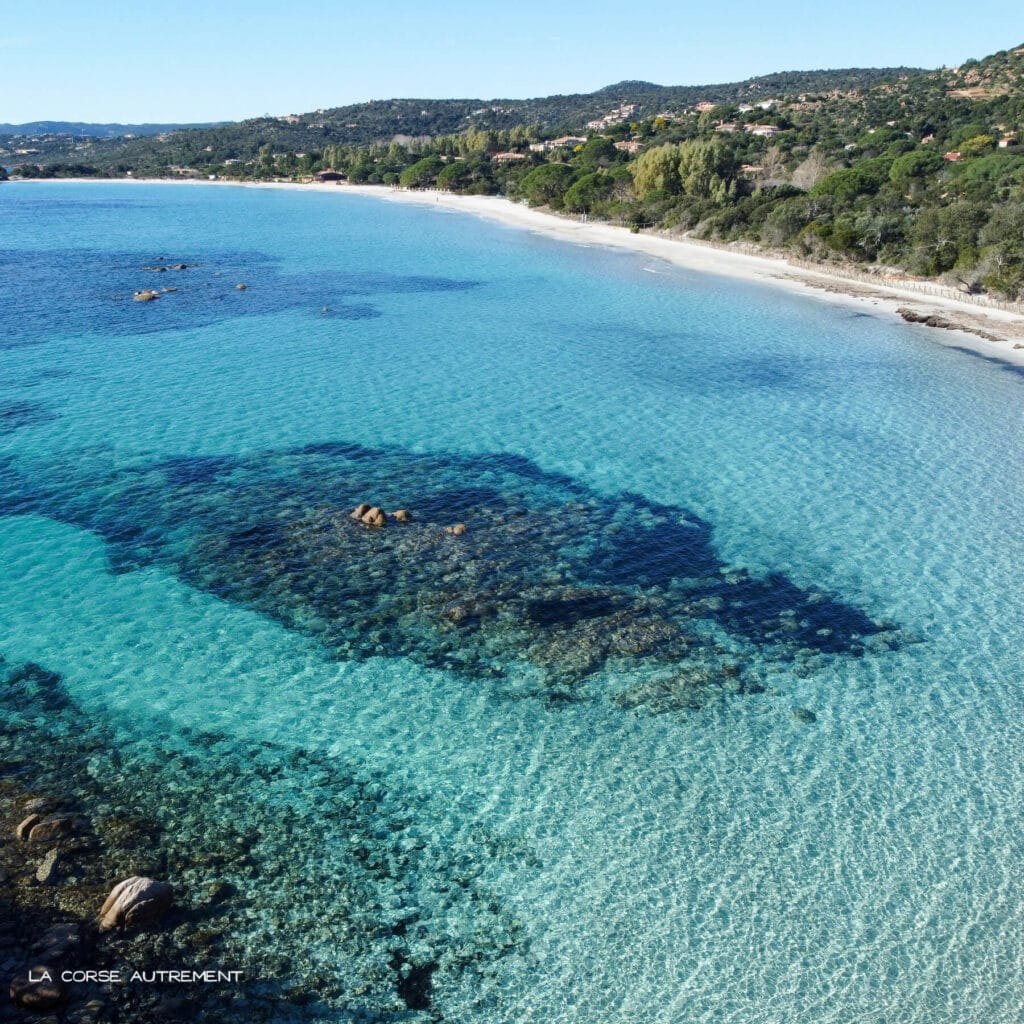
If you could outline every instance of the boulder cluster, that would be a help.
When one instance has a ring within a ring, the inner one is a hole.
[[[68,967],[83,968],[93,962],[99,934],[116,930],[122,932],[156,924],[174,902],[174,890],[169,883],[135,875],[116,884],[101,907],[95,924],[61,921],[50,925],[33,945],[31,962],[9,979],[8,994],[13,1004],[23,1010],[39,1013],[60,1010],[69,1000],[71,992],[61,976]],[[89,841],[90,823],[82,816],[54,811],[61,802],[43,798],[27,801],[23,809],[25,816],[14,829],[15,840],[25,847],[31,862],[36,846],[46,850],[34,873],[34,882],[40,886],[54,887],[64,881],[69,869],[91,845]]]
[[[403,508],[389,514],[377,506],[372,506],[366,503],[359,503],[351,514],[351,518],[369,527],[382,528],[386,526],[389,518],[400,523],[409,523],[412,517],[408,511]]]

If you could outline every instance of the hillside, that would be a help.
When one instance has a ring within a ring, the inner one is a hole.
[[[403,136],[413,139],[454,134],[467,130],[509,130],[519,125],[532,125],[538,133],[557,134],[582,131],[590,120],[601,118],[616,107],[633,106],[631,117],[642,119],[664,111],[681,111],[702,100],[717,103],[754,101],[785,92],[855,90],[911,72],[909,68],[889,68],[783,72],[732,83],[703,86],[664,86],[643,82],[621,82],[588,94],[559,95],[533,99],[388,99],[277,117],[262,117],[219,126],[184,126],[73,125],[61,122],[39,122],[20,133],[0,131],[0,135],[12,135],[0,143],[0,160],[7,163],[12,155],[31,156],[37,164],[58,161],[91,166],[110,174],[123,168],[151,174],[168,167],[255,159],[261,147],[269,144],[274,152],[317,151],[330,144],[365,146]],[[33,149],[31,154],[16,154],[19,149]],[[204,160],[203,153],[212,154],[216,159]],[[124,139],[127,133],[141,137]]]
[[[0,136],[13,136],[24,137],[54,135],[66,135],[88,138],[109,139],[127,136],[148,136],[172,131],[211,127],[227,122],[196,123],[142,124],[128,124],[112,123],[104,124],[84,122],[49,121],[37,121],[20,124],[0,123]]]
[[[722,85],[669,87],[641,81],[618,82],[593,93],[522,100],[386,100],[132,139],[103,140],[48,136],[26,145],[8,138],[0,160],[21,177],[88,175],[304,180],[329,171],[328,179],[508,196],[538,206],[644,230],[649,228],[723,242],[744,242],[801,257],[941,280],[967,291],[1024,298],[1024,46],[950,68],[787,72]]]

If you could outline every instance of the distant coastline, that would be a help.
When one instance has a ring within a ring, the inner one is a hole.
[[[114,179],[121,184],[160,184],[288,190],[341,195],[356,195],[471,215],[583,245],[615,247],[650,256],[688,270],[784,288],[789,291],[856,308],[871,307],[874,311],[933,328],[927,334],[942,343],[968,348],[990,358],[1024,366],[1024,314],[974,303],[934,285],[935,294],[926,294],[889,279],[863,279],[791,262],[783,255],[756,254],[685,238],[630,230],[603,222],[590,222],[537,209],[497,196],[471,196],[439,191],[404,190],[382,185],[216,181],[153,178],[149,179]],[[110,180],[64,178],[9,183],[14,186],[51,183],[114,183]]]

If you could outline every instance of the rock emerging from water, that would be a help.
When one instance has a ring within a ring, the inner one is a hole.
[[[139,302],[150,302],[160,297],[160,293],[154,290],[142,290],[134,293],[134,301]]]
[[[456,536],[461,536],[465,534],[467,529],[466,525],[463,523],[459,523],[445,528],[445,533]]]
[[[966,324],[953,321],[936,314],[921,313],[906,307],[900,307],[896,311],[906,322],[925,325],[930,327],[949,330],[957,330],[971,333],[990,341],[997,341],[1001,340],[998,336]]]
[[[243,283],[240,283],[236,285],[236,290],[243,291],[247,289],[247,285]]]
[[[379,507],[361,503],[354,510],[351,515],[352,518],[367,526],[379,528],[386,526],[387,517],[383,510]]]
[[[104,931],[144,924],[157,920],[170,906],[173,900],[173,888],[170,884],[143,877],[136,876],[125,880],[115,886],[101,908],[99,928]]]
[[[398,522],[403,523],[411,522],[411,516],[407,509],[399,509],[392,513],[392,517]]]

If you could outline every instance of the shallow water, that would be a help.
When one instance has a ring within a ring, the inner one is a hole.
[[[33,662],[61,676],[60,699],[10,686],[0,708],[7,730],[43,729],[58,760],[83,722],[102,730],[119,762],[93,761],[92,774],[186,837],[228,826],[250,835],[256,874],[225,868],[247,903],[232,919],[233,953],[267,983],[305,982],[321,995],[301,1013],[309,1020],[852,1022],[1016,1022],[1024,997],[1021,625],[1021,376],[893,322],[782,293],[667,268],[642,257],[563,244],[462,216],[359,197],[272,191],[44,183],[0,188],[0,654],[8,667]],[[361,501],[411,509],[414,521],[375,534],[346,515]],[[175,882],[187,889],[210,875],[182,853]],[[135,289],[176,287],[154,303],[131,302]]]

